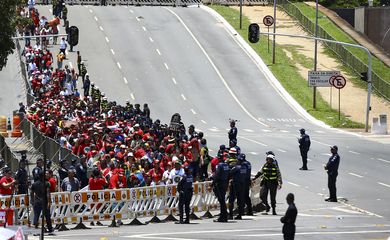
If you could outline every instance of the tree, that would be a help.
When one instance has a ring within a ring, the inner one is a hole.
[[[15,48],[15,45],[12,38],[15,34],[16,28],[16,10],[18,5],[19,7],[22,3],[22,0],[0,0],[0,72],[7,62],[8,55],[12,53]]]

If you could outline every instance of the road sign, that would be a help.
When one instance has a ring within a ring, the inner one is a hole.
[[[341,72],[337,71],[309,71],[308,74],[308,85],[312,87],[331,87],[333,86],[330,81],[330,79],[334,76],[339,76]]]
[[[334,87],[338,89],[343,89],[341,88],[345,87],[346,83],[346,79],[342,76],[340,75],[335,76],[331,77],[329,81]]]
[[[265,26],[269,26],[268,27],[273,25],[274,23],[274,18],[272,16],[268,15],[264,17],[263,19],[263,23]]]
[[[81,201],[81,194],[80,193],[76,193],[74,196],[74,202],[76,203],[80,203]]]

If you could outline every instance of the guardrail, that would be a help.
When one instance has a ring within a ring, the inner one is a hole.
[[[118,220],[132,220],[141,217],[153,217],[174,214],[178,211],[178,205],[179,199],[177,189],[177,185],[168,185],[164,186],[144,187],[139,188],[111,189],[92,191],[64,192],[51,193],[51,208],[50,210],[52,222],[57,224],[68,223],[76,223],[82,221],[101,221],[110,220],[114,218]],[[219,207],[217,199],[210,188],[211,181],[206,182],[193,183],[194,191],[190,206],[193,213],[210,211]],[[9,196],[4,196],[0,197],[0,209],[13,209],[15,214],[15,221],[21,224],[27,224],[28,217],[32,218],[31,214],[28,208],[30,200],[28,195],[14,195],[13,197]],[[252,205],[255,206],[259,203],[260,181],[256,181],[251,190],[251,195]],[[225,197],[228,201],[228,192]]]
[[[347,47],[338,44],[332,43],[323,43],[338,56],[339,56],[340,60],[353,69],[354,72],[359,75],[363,72],[368,72],[368,66],[361,59],[357,58],[354,54],[349,51]],[[310,33],[314,34],[315,30],[315,23],[312,21],[301,12],[299,8],[294,5],[294,4],[287,0],[277,0],[277,4],[281,7],[290,15],[299,21],[302,26]],[[374,88],[380,95],[389,100],[390,100],[390,83],[389,83],[383,79],[373,70],[372,75],[372,84]],[[327,31],[320,26],[318,26],[318,37],[333,40],[335,40]]]

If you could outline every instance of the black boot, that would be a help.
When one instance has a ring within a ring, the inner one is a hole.
[[[277,215],[275,208],[273,206],[272,211],[273,216],[274,215]]]

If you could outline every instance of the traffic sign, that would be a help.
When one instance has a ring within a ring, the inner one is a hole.
[[[334,76],[339,76],[341,72],[337,71],[309,71],[308,74],[308,85],[312,87],[331,87],[333,86],[330,80]]]
[[[343,76],[339,75],[331,77],[329,81],[332,85],[333,86],[338,89],[340,89],[344,88],[346,84],[346,80]]]
[[[80,193],[76,193],[74,196],[74,202],[76,203],[80,203],[81,201],[81,194]]]
[[[274,18],[272,16],[268,15],[264,17],[263,19],[263,23],[265,26],[269,26],[268,27],[273,25],[274,23]]]

